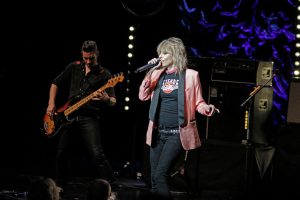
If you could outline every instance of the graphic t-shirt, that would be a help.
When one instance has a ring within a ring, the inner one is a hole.
[[[173,73],[169,74],[165,73],[160,92],[160,105],[161,103],[159,114],[159,124],[164,126],[167,127],[178,127],[178,87],[179,77],[177,73]]]

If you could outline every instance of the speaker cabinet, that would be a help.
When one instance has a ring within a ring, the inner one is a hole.
[[[256,83],[257,85],[261,85],[272,86],[273,67],[273,62],[267,61],[259,61],[258,66],[256,73]]]
[[[273,62],[266,61],[250,62],[235,64],[230,67],[227,65],[214,67],[212,71],[212,79],[209,87],[208,102],[209,104],[213,104],[222,111],[214,116],[207,118],[206,139],[214,139],[240,143],[245,141],[249,142],[249,141],[260,144],[269,144],[269,134],[272,130],[272,121],[270,116],[273,102],[273,90],[272,86],[273,70]],[[244,82],[240,80],[241,76],[251,72],[252,78]],[[255,90],[254,86],[261,86],[261,89],[254,94],[250,94]],[[219,78],[222,71],[222,79],[216,79],[216,71]],[[234,68],[234,73],[230,69]],[[255,71],[255,77],[252,76]]]
[[[287,119],[287,123],[296,123],[300,124],[300,86],[300,82],[292,81],[290,85],[289,94],[288,106]]]
[[[252,121],[250,124],[250,140],[255,143],[258,144],[262,144],[267,145],[270,143],[271,137],[273,130],[273,122],[271,114],[273,101],[273,88],[269,86],[264,86],[254,97],[254,101],[252,117]]]
[[[246,98],[248,97],[252,87],[242,84],[231,84],[227,83],[213,82],[209,87],[209,96],[208,103],[216,106],[220,110],[220,114],[216,114],[212,117],[207,117],[206,139],[213,139],[227,141],[236,142],[240,143],[242,140],[246,139],[245,120],[245,108],[242,108],[241,105]]]

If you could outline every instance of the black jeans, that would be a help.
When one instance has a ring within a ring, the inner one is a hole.
[[[170,199],[171,197],[168,184],[168,174],[171,165],[175,159],[183,149],[182,146],[179,133],[175,131],[159,131],[157,139],[156,145],[150,148],[150,154],[151,176],[151,180],[153,193],[159,197],[165,199]]]
[[[71,146],[76,149],[76,146],[74,147],[73,139],[76,139],[77,133],[79,133],[80,140],[87,148],[87,150],[96,168],[96,178],[103,178],[111,182],[113,182],[115,179],[112,168],[109,163],[104,153],[102,146],[101,140],[100,129],[99,118],[95,117],[81,116],[77,116],[71,124],[66,126],[65,130],[62,133],[58,146],[56,158],[56,169],[57,181],[61,183],[62,185],[66,184],[69,177],[68,173],[69,169],[68,163],[71,156],[72,150]]]

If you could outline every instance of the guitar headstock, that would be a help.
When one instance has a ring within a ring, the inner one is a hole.
[[[118,82],[122,82],[124,79],[124,77],[123,72],[120,72],[120,73],[113,75],[113,77],[109,79],[106,85],[110,87],[111,87],[115,86]]]

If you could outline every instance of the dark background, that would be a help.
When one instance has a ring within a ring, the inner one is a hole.
[[[295,5],[280,0],[275,2],[267,1],[261,2],[249,9],[255,2],[244,0],[239,16],[230,18],[229,11],[237,1],[208,1],[188,2],[191,9],[197,9],[193,12],[183,12],[184,1],[163,1],[116,1],[82,2],[65,6],[53,3],[32,3],[2,6],[8,14],[1,16],[2,26],[1,46],[2,50],[2,58],[0,76],[1,104],[1,138],[0,142],[1,174],[15,174],[54,175],[55,155],[58,138],[46,139],[41,131],[43,118],[47,105],[49,88],[52,80],[66,65],[75,60],[80,59],[80,50],[82,42],[86,40],[96,40],[100,50],[100,63],[114,74],[124,71],[126,80],[115,86],[118,102],[116,107],[103,111],[103,143],[107,155],[117,172],[128,161],[132,163],[134,170],[141,170],[146,167],[147,149],[145,145],[145,136],[148,120],[148,110],[149,102],[139,102],[138,97],[138,87],[145,73],[133,74],[134,70],[147,63],[149,59],[156,57],[156,46],[162,40],[171,36],[181,37],[187,46],[191,67],[199,71],[205,99],[208,100],[212,64],[216,58],[227,59],[241,59],[274,61],[274,68],[280,69],[280,73],[274,80],[274,107],[273,111],[272,142],[278,149],[278,155],[274,160],[287,165],[276,165],[278,178],[282,171],[289,172],[287,179],[296,171],[299,162],[291,158],[299,156],[298,130],[286,123],[286,117],[289,86],[293,66],[295,18]],[[79,146],[74,151],[74,160],[73,167],[75,175],[88,175],[89,161],[85,158],[83,146]],[[277,36],[271,39],[266,36],[258,38],[256,32],[247,36],[246,31],[242,34],[238,34],[242,25],[236,26],[240,22],[244,22],[246,25],[265,28],[267,32],[271,30]],[[136,26],[134,57],[129,67],[127,58],[128,29],[130,25]],[[200,134],[204,142],[207,125],[206,117],[197,115]],[[126,88],[130,88],[130,111],[124,111]],[[266,17],[260,22],[254,21],[253,13]],[[244,90],[243,86],[237,86],[243,95],[247,95],[251,88]],[[275,20],[279,13],[284,13],[286,21]],[[290,38],[280,35],[278,29],[287,34]],[[230,127],[237,124],[227,124],[228,133],[223,134],[230,134]],[[233,29],[226,27],[231,20]],[[239,94],[235,94],[242,100],[247,99]],[[122,2],[129,6],[130,10],[126,9]],[[248,38],[250,43],[242,43]],[[234,104],[242,103],[235,99]],[[228,33],[228,37],[220,38]],[[197,153],[194,159],[199,159]],[[215,14],[219,10],[221,14]],[[238,123],[244,122],[239,119]]]
[[[152,57],[156,57],[156,46],[162,39],[173,35],[177,35],[176,4],[169,2],[167,7],[157,14],[151,14],[157,7],[155,3],[151,9],[139,5],[133,9],[142,15],[150,13],[151,16],[136,16],[127,11],[120,1],[111,1],[94,4],[72,5],[66,8],[56,5],[38,5],[34,8],[27,4],[16,8],[8,7],[11,16],[15,16],[14,19],[4,20],[3,30],[6,30],[2,38],[3,50],[3,62],[1,66],[2,114],[1,125],[2,129],[1,150],[2,163],[1,167],[4,174],[8,172],[12,173],[53,174],[55,163],[54,157],[58,138],[46,139],[41,131],[43,118],[47,105],[49,88],[52,80],[66,65],[75,60],[81,59],[80,49],[84,40],[95,40],[98,44],[100,52],[100,63],[114,74],[124,72],[126,79],[130,79],[130,86],[126,85],[125,81],[115,86],[118,102],[116,107],[103,111],[103,141],[107,155],[117,170],[119,166],[128,162],[136,161],[139,166],[142,161],[147,119],[148,104],[137,101],[138,85],[145,74],[133,74],[129,77],[127,73],[128,67],[127,61],[128,29],[130,25],[138,26],[135,42],[136,49],[134,62],[131,67],[132,71],[148,62]],[[125,112],[123,108],[124,104],[125,90],[129,86],[132,101],[131,111]],[[79,162],[74,164],[74,168],[81,167],[87,162],[79,151],[83,149],[78,145],[78,151],[74,150],[74,157],[79,157]]]

